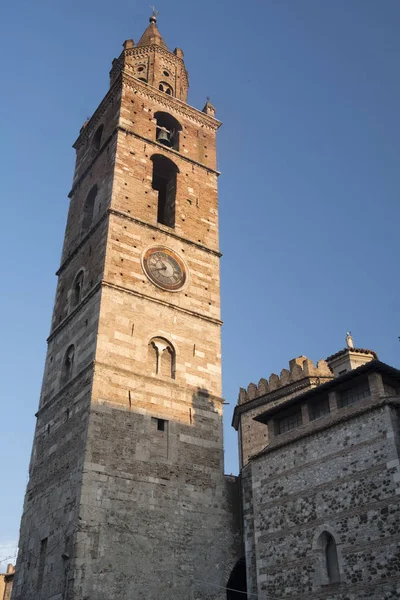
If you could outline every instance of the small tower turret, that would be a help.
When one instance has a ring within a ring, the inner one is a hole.
[[[359,348],[355,348],[354,341],[351,332],[346,332],[346,348],[328,357],[326,360],[335,377],[342,375],[373,360],[378,359],[377,354],[371,350]]]

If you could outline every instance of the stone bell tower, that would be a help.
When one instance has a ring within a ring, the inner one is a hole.
[[[236,483],[223,475],[218,218],[216,132],[220,124],[209,101],[201,112],[187,104],[188,80],[181,49],[170,52],[158,31],[155,14],[138,44],[126,40],[120,57],[112,62],[110,89],[75,141],[76,163],[58,283],[20,535],[19,557],[12,600],[200,599],[226,599],[225,587],[232,569],[240,557],[239,536],[236,518]]]

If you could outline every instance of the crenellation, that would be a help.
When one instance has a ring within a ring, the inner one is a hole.
[[[305,378],[310,377],[332,378],[332,373],[326,361],[322,360],[318,361],[316,365],[309,359],[304,356],[289,360],[289,370],[283,368],[279,376],[274,373],[270,375],[268,382],[264,377],[260,379],[258,386],[250,382],[246,392],[241,388],[239,404],[242,404],[250,400],[267,395],[272,392],[290,385]]]

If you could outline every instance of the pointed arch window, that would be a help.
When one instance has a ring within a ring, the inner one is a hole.
[[[152,188],[158,192],[158,197],[157,222],[173,228],[175,225],[175,214],[176,192],[178,167],[169,159],[162,155],[153,155],[151,159],[153,163],[153,167]]]
[[[71,309],[75,308],[80,302],[82,298],[82,294],[84,281],[84,271],[80,270],[76,276],[73,284],[71,298]]]
[[[82,232],[85,233],[88,231],[92,223],[96,198],[98,190],[97,183],[91,189],[88,194],[85,201],[84,208],[83,221],[82,228]]]
[[[75,349],[74,345],[70,345],[65,353],[62,367],[61,382],[63,386],[72,378],[74,369],[75,353]]]
[[[176,357],[174,348],[166,339],[157,337],[150,340],[148,347],[148,356],[150,369],[153,374],[160,375],[167,378],[175,379],[175,359]]]

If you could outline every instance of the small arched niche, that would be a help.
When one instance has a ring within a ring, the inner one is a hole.
[[[177,119],[168,113],[159,111],[154,114],[157,123],[156,128],[156,141],[179,152],[179,138],[182,127]]]
[[[97,183],[91,189],[88,194],[85,201],[83,214],[82,233],[86,233],[89,229],[92,223],[96,198],[98,191]]]
[[[175,209],[177,181],[177,173],[180,171],[174,162],[162,155],[157,154],[151,157],[153,165],[152,188],[158,192],[157,222],[170,227],[175,227]]]
[[[318,552],[319,574],[320,584],[332,584],[340,582],[340,571],[337,546],[334,536],[329,531],[323,531],[317,539],[316,548]]]
[[[162,376],[168,378],[175,379],[175,360],[176,356],[174,348],[168,340],[160,337],[156,337],[151,339],[148,345],[148,362],[150,370],[153,374]]]
[[[245,558],[243,557],[237,562],[232,571],[226,586],[227,596],[227,600],[247,600],[247,589],[246,566]]]
[[[74,371],[75,353],[75,348],[73,344],[67,348],[65,353],[62,366],[61,381],[61,385],[65,385],[73,376]]]
[[[104,126],[102,123],[97,129],[93,137],[92,142],[91,148],[92,150],[92,154],[95,155],[98,151],[100,149],[102,137],[103,135]]]
[[[75,277],[71,291],[71,309],[74,309],[80,302],[82,298],[83,287],[84,281],[84,272],[82,268]]]

